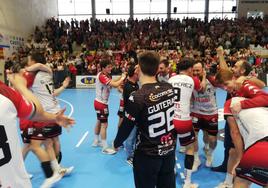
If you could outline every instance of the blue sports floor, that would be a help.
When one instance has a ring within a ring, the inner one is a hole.
[[[76,120],[77,124],[68,132],[64,129],[61,139],[62,150],[63,156],[62,165],[67,167],[74,166],[75,168],[71,176],[64,178],[53,187],[57,188],[134,188],[134,184],[132,172],[132,168],[127,164],[125,150],[121,150],[115,155],[105,155],[101,153],[101,148],[95,148],[91,147],[94,134],[94,128],[96,121],[96,116],[93,105],[93,101],[95,97],[95,89],[69,89],[63,92],[60,97],[62,106],[66,106],[67,109],[66,114],[71,113],[73,108],[73,116]],[[200,157],[203,163],[198,172],[193,174],[193,182],[198,183],[201,188],[212,188],[214,187],[224,180],[225,175],[222,173],[214,173],[204,166],[205,157],[202,149],[203,145],[200,145]],[[109,102],[109,108],[110,114],[109,118],[108,139],[109,144],[111,144],[116,134],[118,119],[117,112],[119,105],[119,95],[116,90],[112,90]],[[32,153],[28,155],[25,164],[28,172],[34,175],[32,182],[34,188],[38,188],[44,180],[44,177],[38,160]],[[177,171],[177,188],[181,188],[182,186],[181,172],[183,172],[183,165],[184,155],[177,153],[177,163],[179,163]],[[213,165],[215,166],[220,164],[223,158],[223,143],[220,140],[214,153],[214,160]],[[222,90],[217,90],[217,99],[219,108],[223,108],[223,103],[227,94]],[[224,125],[224,121],[220,121],[219,128],[222,129]],[[252,187],[257,188],[258,186],[253,185]],[[201,141],[201,133],[199,138]]]

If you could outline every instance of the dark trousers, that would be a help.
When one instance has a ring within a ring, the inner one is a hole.
[[[162,157],[155,157],[135,152],[134,157],[133,166],[133,170],[135,183],[135,187],[138,188],[176,188],[175,175],[174,169],[175,167],[175,153],[168,156]]]
[[[231,137],[229,125],[227,122],[227,120],[225,126],[224,132],[225,130],[224,145],[224,149],[225,147],[224,154],[224,159],[222,163],[222,166],[226,168],[227,170],[227,166],[229,155],[229,150],[232,148],[234,148],[234,145]]]

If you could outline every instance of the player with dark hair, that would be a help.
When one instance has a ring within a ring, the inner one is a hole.
[[[204,149],[206,157],[206,166],[211,167],[213,160],[213,152],[217,145],[218,121],[218,109],[216,99],[216,84],[214,76],[206,76],[206,72],[204,68],[204,64],[201,62],[196,62],[193,67],[193,75],[198,77],[201,81],[205,76],[206,82],[206,86],[203,91],[204,92],[199,92],[194,90],[192,99],[191,112],[192,119],[196,136],[198,138],[198,133],[200,129],[203,130],[203,139],[205,144]],[[196,171],[201,162],[199,158],[198,151],[198,140],[196,138],[195,147],[195,160],[194,164],[193,171]]]
[[[95,128],[95,135],[94,140],[92,144],[93,147],[102,146],[102,152],[105,154],[114,154],[115,152],[113,149],[108,147],[108,144],[106,140],[107,135],[108,117],[109,113],[108,108],[108,101],[111,87],[116,87],[120,86],[123,82],[125,78],[125,75],[123,74],[120,79],[116,80],[117,81],[112,80],[111,76],[112,64],[110,60],[106,59],[105,59],[100,62],[100,64],[101,72],[98,73],[96,77],[96,97],[94,101],[94,107],[96,111],[97,115],[97,120]],[[100,143],[99,136],[101,137],[101,141]]]
[[[186,171],[186,176],[185,183],[183,188],[194,188],[199,186],[191,183],[191,178],[192,170],[194,162],[194,149],[195,135],[193,127],[192,120],[190,114],[190,109],[191,97],[194,90],[200,91],[204,88],[205,84],[205,76],[202,80],[202,87],[199,79],[193,76],[193,64],[194,64],[193,60],[188,58],[184,58],[177,66],[177,70],[179,74],[170,78],[169,81],[172,85],[174,89],[175,97],[175,106],[174,125],[178,135],[181,146],[186,146],[185,159],[184,163]]]
[[[133,64],[129,66],[127,73],[128,76],[125,83],[123,87],[122,95],[124,106],[123,114],[122,119],[124,116],[124,114],[127,108],[128,108],[129,98],[131,94],[135,91],[139,89],[138,80],[138,75],[136,71],[136,68],[134,64]],[[127,163],[133,166],[134,144],[135,146],[136,136],[136,128],[135,126],[126,140],[124,144],[127,155]],[[123,125],[121,121],[121,125],[119,126],[129,126],[127,125]]]
[[[176,139],[177,135],[173,125],[174,105],[174,95],[172,86],[167,83],[158,83],[156,80],[156,75],[159,63],[159,56],[152,52],[145,52],[139,56],[138,65],[139,80],[142,86],[139,90],[130,95],[128,106],[125,110],[125,116],[123,122],[123,126],[120,127],[114,143],[114,147],[117,148],[121,146],[124,140],[128,137],[134,126],[137,126],[136,145],[133,162],[133,168],[135,184],[136,188],[174,188],[176,187],[174,170],[175,160]]]
[[[16,91],[10,88],[5,85],[0,81],[0,96],[1,100],[0,117],[0,148],[2,155],[0,161],[0,178],[1,186],[6,187],[13,187],[28,188],[32,187],[29,177],[26,172],[21,152],[21,149],[17,132],[16,124],[16,117],[30,119],[36,121],[47,121],[56,123],[63,126],[74,124],[74,120],[70,119],[63,115],[64,111],[63,109],[57,114],[48,113],[43,110],[42,106],[36,97],[25,87],[24,80],[21,76],[17,75],[9,75],[9,80],[12,84],[24,97],[23,97]],[[50,178],[50,182],[54,183],[59,180],[61,176]]]

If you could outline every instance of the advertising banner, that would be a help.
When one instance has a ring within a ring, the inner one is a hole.
[[[76,88],[95,88],[96,78],[96,76],[90,75],[79,75],[77,76],[76,77]],[[116,80],[117,79],[121,77],[116,75],[111,77]]]

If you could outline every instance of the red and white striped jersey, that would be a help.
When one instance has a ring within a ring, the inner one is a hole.
[[[110,76],[106,75],[101,72],[97,74],[96,81],[96,96],[95,100],[104,104],[108,104],[108,101],[110,93],[111,86],[109,84],[111,81],[112,80]]]
[[[17,117],[22,118],[29,118],[34,115],[35,109],[34,105],[25,100],[18,92],[8,87],[1,82],[0,83],[0,183],[0,187],[7,188],[18,188],[16,187],[25,188],[32,188],[31,183],[25,168],[21,150],[21,145],[18,134],[17,121]]]

